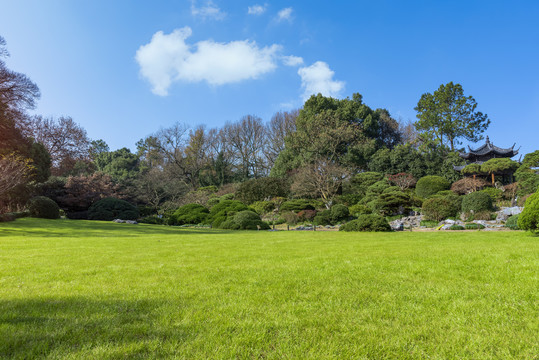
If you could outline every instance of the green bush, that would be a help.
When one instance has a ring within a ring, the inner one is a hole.
[[[419,179],[416,185],[416,194],[421,198],[425,199],[441,191],[449,190],[451,184],[444,178],[439,176],[432,175],[426,176]]]
[[[512,160],[508,158],[494,158],[484,162],[481,166],[481,172],[487,174],[499,172],[513,172],[520,166],[517,162]]]
[[[298,212],[302,210],[315,210],[315,206],[313,205],[311,201],[304,199],[293,199],[295,200],[290,200],[286,201],[281,205],[280,210],[281,211],[291,211]]]
[[[275,203],[271,201],[257,201],[250,205],[251,208],[254,209],[257,214],[262,215],[272,212],[275,208]]]
[[[481,174],[481,165],[473,163],[466,166],[462,169],[462,173],[467,175],[480,174]]]
[[[222,223],[220,227],[224,229],[243,230],[258,230],[256,229],[266,230],[270,228],[265,222],[261,221],[260,216],[256,213],[249,210],[245,210],[237,213],[230,219]]]
[[[289,225],[294,225],[298,223],[299,219],[298,215],[295,212],[291,211],[286,211],[281,213],[281,217],[284,221],[284,223],[286,223]]]
[[[523,230],[527,230],[531,231],[535,233],[539,233],[539,192],[536,192],[527,199],[525,203],[524,208],[522,212],[518,218],[518,227]]]
[[[155,215],[149,215],[151,216],[147,216],[138,220],[139,223],[150,224],[162,225],[164,223],[164,219],[159,217]]]
[[[363,204],[357,204],[350,207],[349,208],[349,213],[354,216],[360,216],[358,215],[368,214],[372,213],[372,210],[370,208]]]
[[[475,214],[480,212],[489,211],[493,211],[493,205],[492,200],[488,193],[481,191],[475,192],[468,194],[463,197],[462,204],[462,212],[467,213],[473,211]]]
[[[374,232],[387,231],[391,231],[391,227],[385,218],[379,215],[373,214],[367,214],[365,215],[361,215],[355,220],[349,222],[341,226],[339,230],[342,231],[369,231]]]
[[[468,230],[473,230],[484,229],[485,227],[484,225],[480,224],[472,223],[468,223],[470,224],[465,224],[465,229]]]
[[[377,212],[385,216],[400,214],[409,213],[411,209],[411,200],[409,195],[396,187],[390,187],[393,188],[397,188],[392,191],[387,192],[385,191],[378,196],[378,198],[372,201],[368,204],[371,209],[375,212]]]
[[[480,191],[488,194],[491,198],[493,202],[496,202],[501,200],[503,196],[504,192],[503,190],[497,188],[491,187],[487,187]]]
[[[316,225],[330,225],[332,221],[331,217],[331,213],[330,210],[324,210],[320,212],[314,217],[313,222]]]
[[[515,215],[513,215],[508,218],[505,224],[505,227],[507,227],[511,229],[512,230],[520,230],[519,226],[518,225],[519,214]]]
[[[452,217],[456,217],[461,209],[461,198],[456,195],[450,195],[448,196],[436,196],[426,200],[423,202],[422,213],[425,216],[426,220],[439,221]]]
[[[92,204],[88,210],[88,218],[91,220],[97,220],[110,221],[115,219],[130,220],[135,220],[140,216],[137,207],[126,201],[114,198],[105,198]]]
[[[49,198],[42,196],[38,196],[29,200],[28,207],[29,213],[30,211],[30,216],[37,218],[54,219],[58,219],[60,216],[60,211],[59,207],[56,202],[55,202]]]
[[[330,210],[330,214],[331,220],[333,224],[340,222],[347,219],[350,215],[349,210],[345,205],[339,204],[337,204],[332,206]]]
[[[349,186],[350,187],[349,192],[352,193],[357,193],[363,196],[366,194],[368,187],[383,179],[384,175],[380,173],[374,172],[365,172],[355,175],[351,180]]]
[[[453,225],[449,227],[449,230],[465,230],[465,228],[463,226],[459,225]]]
[[[236,200],[223,200],[218,204],[212,207],[206,220],[206,222],[210,224],[215,228],[219,228],[224,221],[229,220],[238,212],[248,210],[247,206],[241,202]]]
[[[16,219],[16,215],[15,217],[14,213],[6,213],[4,214],[0,214],[0,223],[3,222],[9,222],[17,220]]]
[[[253,179],[244,182],[239,186],[236,192],[236,198],[241,201],[247,204],[250,204],[256,201],[262,201],[266,199],[277,197],[287,197],[290,190],[290,185],[285,179],[272,177],[267,177],[263,178]]]
[[[195,203],[185,205],[179,208],[171,215],[167,221],[168,225],[175,225],[198,224],[203,223],[206,219],[208,217],[209,211],[207,208],[199,204],[193,204]]]
[[[536,191],[539,186],[539,174],[536,169],[539,168],[539,150],[534,151],[534,152],[526,154],[522,162],[522,164],[515,173],[515,177],[519,184],[519,188],[518,192],[519,196],[524,196],[532,193]]]

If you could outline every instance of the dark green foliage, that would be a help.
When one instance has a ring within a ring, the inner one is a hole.
[[[33,168],[31,176],[31,180],[40,183],[47,181],[51,174],[50,168],[52,163],[50,154],[45,147],[41,143],[37,142],[32,142],[30,148],[30,152],[31,164]]]
[[[244,182],[239,186],[236,192],[236,198],[241,201],[247,204],[250,204],[256,201],[261,201],[277,197],[287,197],[290,190],[290,186],[287,180],[281,178],[269,177],[253,179]]]
[[[468,165],[463,168],[462,173],[467,175],[480,174],[481,174],[481,165],[473,163]]]
[[[59,207],[56,202],[55,202],[49,198],[42,196],[37,196],[29,200],[28,209],[32,217],[50,219],[58,219],[60,216],[60,211]]]
[[[410,212],[411,208],[411,199],[409,194],[402,191],[397,187],[391,187],[384,190],[378,197],[378,198],[370,202],[369,202],[368,206],[375,212],[377,212],[385,216],[400,214],[404,214]]]
[[[531,231],[535,233],[539,233],[539,192],[536,192],[527,199],[525,203],[524,208],[522,212],[518,218],[518,227],[523,230],[527,230]]]
[[[463,226],[459,225],[453,225],[449,227],[449,230],[465,230],[465,228]]]
[[[404,145],[397,145],[393,150],[385,149],[380,149],[372,156],[369,162],[369,170],[384,174],[390,174],[407,173],[412,174],[416,179],[426,175],[427,171],[426,163],[421,152],[410,144],[406,144]]]
[[[164,223],[164,219],[159,217],[155,215],[150,215],[152,216],[147,216],[138,220],[139,223],[152,224],[161,225]]]
[[[494,158],[484,162],[481,166],[481,172],[487,174],[503,172],[511,173],[515,171],[519,166],[517,162],[512,160],[508,158]]]
[[[249,206],[253,209],[254,209],[257,214],[262,215],[272,212],[275,208],[275,203],[271,201],[258,201],[253,203]]]
[[[359,203],[348,208],[351,215],[356,216],[364,214],[368,214],[372,213],[372,209],[363,204],[359,204]]]
[[[281,211],[293,211],[297,212],[303,210],[315,210],[315,207],[311,201],[303,199],[293,199],[295,200],[290,200],[286,201],[281,205],[280,210]]]
[[[455,195],[449,195],[447,196],[435,196],[431,198],[424,201],[422,208],[422,214],[425,216],[426,220],[439,221],[452,217],[456,217],[459,212],[461,208],[462,197]]]
[[[438,221],[428,220],[423,220],[420,222],[420,226],[423,226],[427,228],[433,228],[437,227],[439,222]]]
[[[345,205],[339,204],[337,204],[332,206],[330,210],[330,214],[331,220],[333,224],[340,222],[347,219],[350,215],[349,209]]]
[[[497,188],[491,187],[487,187],[482,190],[479,192],[487,193],[491,198],[494,203],[502,199],[503,195],[503,190]]]
[[[135,220],[138,218],[139,214],[137,207],[126,201],[114,198],[104,198],[91,205],[88,211],[88,218],[91,220],[97,220],[110,221],[115,219],[130,220]]]
[[[520,214],[516,214],[518,215],[513,215],[508,218],[505,224],[505,226],[511,229],[512,230],[520,230],[520,229],[518,225],[518,221]]]
[[[478,192],[474,192],[464,196],[462,202],[462,212],[467,213],[472,211],[476,214],[482,212],[488,212],[493,210],[493,205],[491,197],[485,192],[480,191]]]
[[[199,204],[187,204],[177,209],[168,219],[167,224],[172,225],[199,224],[205,222],[209,214],[209,210],[205,207]]]
[[[243,203],[239,201],[235,200],[223,200],[218,204],[211,208],[208,218],[207,217],[206,222],[210,224],[215,228],[219,228],[223,222],[227,220],[231,220],[232,216],[241,211],[248,210],[248,207]]]
[[[330,210],[324,210],[320,212],[314,217],[313,222],[316,225],[330,225],[332,221],[331,217],[331,213]]]
[[[522,164],[515,173],[515,177],[519,184],[519,188],[518,193],[521,197],[535,192],[539,185],[539,150],[534,151],[534,152],[526,154],[522,162]]]
[[[355,220],[349,222],[341,226],[339,230],[342,231],[365,231],[374,232],[387,231],[391,231],[391,227],[385,218],[379,215],[373,214],[367,214],[365,215],[361,215]]]
[[[485,226],[481,224],[471,223],[467,223],[469,224],[465,224],[465,229],[468,230],[477,230],[484,229],[485,227]]]
[[[7,213],[5,214],[0,214],[0,223],[5,222],[9,222],[14,221],[16,220],[16,216],[12,213]]]
[[[245,210],[237,213],[231,218],[221,224],[220,228],[226,229],[239,230],[266,230],[270,228],[265,222],[261,221],[260,216],[254,212],[249,210]]]
[[[430,176],[426,176],[419,179],[416,185],[416,194],[421,198],[427,198],[441,191],[449,189],[451,184],[444,178],[439,176],[432,175]]]
[[[139,159],[137,155],[132,153],[128,148],[124,148],[111,152],[101,152],[96,155],[95,164],[98,170],[111,176],[115,180],[124,180],[134,178],[139,171]]]
[[[385,177],[382,173],[372,172],[366,172],[360,173],[354,176],[351,180],[349,184],[349,193],[355,193],[359,194],[364,197],[367,191],[368,187],[381,180]]]

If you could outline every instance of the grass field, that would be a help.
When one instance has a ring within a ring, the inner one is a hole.
[[[101,359],[131,358],[244,359],[539,359],[539,238],[520,232],[450,232],[373,234],[328,232],[235,232],[181,229],[168,227],[61,220],[20,219],[15,222],[0,224],[0,358]]]

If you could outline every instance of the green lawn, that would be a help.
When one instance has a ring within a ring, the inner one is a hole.
[[[101,359],[129,358],[228,359],[326,359],[539,359],[539,239],[522,232],[409,232],[381,234],[325,232],[233,232],[81,221],[23,219],[0,225],[0,358]]]

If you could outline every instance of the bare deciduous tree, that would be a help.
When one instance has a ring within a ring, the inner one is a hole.
[[[0,195],[6,193],[21,184],[25,183],[28,174],[31,169],[28,160],[23,159],[20,157],[12,155],[0,157]]]
[[[278,156],[285,148],[285,138],[296,130],[296,119],[299,114],[299,110],[295,110],[288,112],[278,112],[274,114],[267,126],[267,147],[265,155],[269,163],[269,167],[271,168]]]

